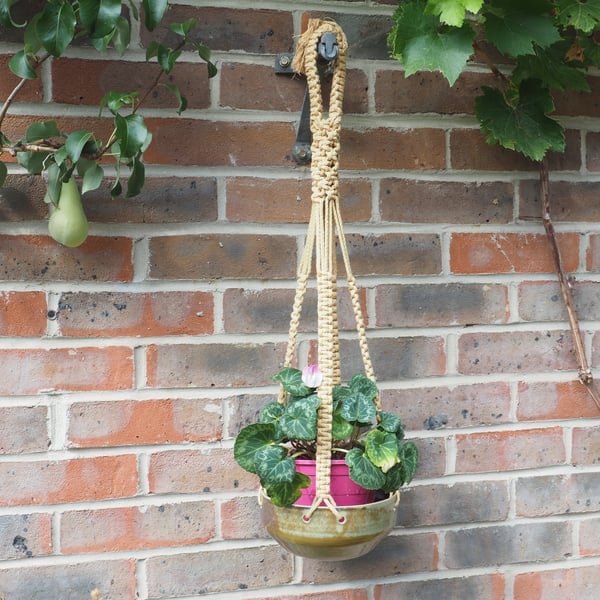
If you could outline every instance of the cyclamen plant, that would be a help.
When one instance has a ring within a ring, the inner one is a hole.
[[[266,405],[260,414],[259,421],[243,428],[237,436],[234,447],[234,457],[242,468],[259,476],[261,485],[276,506],[292,505],[301,496],[301,489],[309,486],[310,478],[296,470],[295,458],[316,459],[318,412],[321,402],[317,392],[323,378],[317,365],[310,365],[301,370],[286,366],[272,378],[281,384],[286,394],[286,403],[274,401]],[[376,384],[362,373],[353,376],[348,384],[335,386],[333,392],[332,456],[344,457],[352,480],[366,489],[392,493],[413,479],[418,463],[418,450],[414,443],[404,439],[404,430],[400,416],[378,409],[375,403],[378,392]]]

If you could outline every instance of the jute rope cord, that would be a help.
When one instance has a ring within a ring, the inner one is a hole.
[[[291,366],[295,355],[300,317],[315,254],[315,266],[317,285],[317,322],[318,364],[323,377],[317,393],[321,401],[318,414],[316,464],[316,497],[306,516],[307,520],[322,502],[338,517],[340,516],[330,492],[330,482],[332,439],[333,388],[341,382],[341,368],[339,352],[339,331],[337,309],[337,269],[336,248],[340,251],[344,264],[348,288],[355,319],[360,350],[366,376],[374,380],[374,373],[368,350],[365,326],[356,282],[352,273],[339,205],[339,159],[343,96],[346,75],[347,41],[342,30],[334,21],[311,19],[305,33],[300,37],[293,63],[294,70],[306,76],[310,102],[310,124],[312,135],[311,188],[311,212],[304,248],[298,268],[296,294],[290,319],[289,337],[284,366]],[[318,41],[325,32],[334,32],[338,45],[338,57],[334,63],[328,112],[324,113],[320,75],[318,67]],[[285,403],[285,392],[281,387],[278,401]],[[381,408],[377,397],[377,408]]]

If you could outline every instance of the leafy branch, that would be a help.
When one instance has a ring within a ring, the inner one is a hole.
[[[590,92],[590,87],[586,77],[589,68],[600,68],[600,0],[408,0],[400,3],[393,16],[394,23],[388,38],[392,56],[402,63],[407,77],[421,70],[440,71],[452,87],[474,56],[482,61],[496,77],[497,86],[483,86],[481,95],[474,100],[475,114],[486,141],[520,153],[538,164],[543,223],[550,246],[580,365],[579,378],[600,409],[600,395],[594,385],[575,311],[571,281],[565,274],[551,216],[547,155],[549,151],[563,152],[565,148],[564,128],[560,122],[551,116],[555,109],[553,94],[555,90],[564,91]],[[495,62],[490,56],[498,57]]]

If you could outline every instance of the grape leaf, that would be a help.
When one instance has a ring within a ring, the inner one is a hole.
[[[558,22],[565,27],[573,27],[587,33],[591,33],[600,21],[600,0],[555,0]]]
[[[473,30],[466,22],[461,28],[441,28],[438,17],[424,14],[425,4],[423,0],[401,4],[394,14],[395,23],[388,38],[388,43],[391,48],[392,56],[403,63],[406,78],[420,70],[439,70],[446,78],[450,85],[454,84],[472,53],[472,43],[475,35]]]
[[[526,54],[533,54],[535,44],[543,47],[547,47],[560,40],[560,34],[550,15],[552,7],[551,3],[546,0],[528,0],[524,2],[520,0],[495,0],[492,10],[488,10],[485,15],[485,29],[488,40],[496,46],[500,52],[516,57]]]
[[[429,14],[438,15],[441,22],[451,26],[460,27],[464,24],[466,10],[476,15],[483,6],[483,0],[428,0],[426,11]]]
[[[506,148],[520,152],[527,157],[537,161],[541,160],[548,150],[564,151],[564,130],[560,124],[545,114],[553,110],[554,106],[550,92],[537,80],[523,80],[520,85],[515,98],[508,101],[498,88],[483,87],[483,95],[475,99],[476,114],[480,122],[481,130],[489,144],[497,143]]]

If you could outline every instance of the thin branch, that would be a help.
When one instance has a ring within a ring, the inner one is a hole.
[[[599,409],[600,409],[600,395],[595,385],[592,373],[587,360],[583,339],[574,304],[572,286],[563,269],[559,246],[557,242],[556,235],[550,212],[550,202],[549,179],[547,160],[543,159],[540,164],[540,190],[542,209],[542,218],[547,237],[550,243],[553,258],[564,303],[567,311],[569,323],[574,339],[575,348],[579,364],[579,379],[585,387]]]
[[[488,55],[475,40],[473,43],[473,48],[478,55],[492,72],[494,76],[501,78],[505,83],[510,83],[510,79],[505,74],[501,72],[498,68],[492,61]]]

